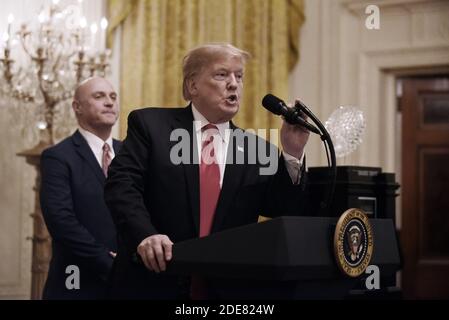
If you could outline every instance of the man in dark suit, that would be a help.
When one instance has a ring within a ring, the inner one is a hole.
[[[191,50],[184,59],[183,72],[184,76],[183,95],[191,103],[185,108],[171,109],[151,108],[134,111],[129,115],[127,137],[120,152],[113,161],[105,188],[105,199],[115,222],[119,236],[119,251],[112,277],[112,295],[116,298],[140,298],[167,299],[188,298],[197,299],[219,297],[212,287],[195,277],[190,280],[168,275],[163,272],[171,259],[173,243],[256,222],[261,214],[268,216],[299,214],[299,195],[301,191],[302,158],[309,134],[305,129],[284,123],[281,132],[281,140],[284,150],[280,159],[277,149],[264,140],[238,129],[230,120],[238,112],[243,89],[244,66],[249,54],[229,44],[210,44]],[[258,159],[250,162],[252,155],[271,150],[271,159],[277,164],[268,174],[263,171],[264,163]]]
[[[111,138],[111,130],[117,120],[119,111],[117,95],[112,86],[105,78],[89,78],[77,88],[72,105],[79,124],[79,129],[71,136],[54,146],[44,151],[41,158],[42,183],[40,197],[43,215],[52,239],[52,256],[48,276],[43,295],[43,299],[101,299],[106,297],[107,281],[117,249],[115,227],[108,209],[104,202],[104,185],[110,161],[118,151],[121,143]]]

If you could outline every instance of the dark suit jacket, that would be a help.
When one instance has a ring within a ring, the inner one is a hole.
[[[40,196],[42,212],[52,239],[52,246],[53,252],[48,276],[43,295],[44,299],[88,299],[105,298],[106,284],[113,260],[108,252],[117,250],[115,227],[108,209],[104,202],[104,189],[105,177],[101,168],[87,142],[77,130],[72,136],[67,138],[58,144],[44,151],[41,158],[41,166],[42,182]],[[71,274],[66,274],[66,268],[71,265],[76,265],[80,271],[80,290],[68,290],[65,284],[67,277]],[[119,152],[120,142],[114,140],[113,144],[115,153]]]
[[[148,236],[156,234],[166,234],[174,243],[199,236],[199,164],[173,164],[170,158],[171,148],[179,142],[169,140],[173,130],[184,128],[190,137],[189,159],[198,158],[196,136],[193,132],[193,114],[190,106],[186,108],[168,109],[151,108],[134,111],[128,117],[128,134],[119,153],[113,160],[105,187],[105,199],[115,222],[119,236],[119,249],[112,276],[112,295],[116,298],[140,298],[173,299],[183,297],[188,293],[188,284],[181,278],[150,272],[141,264],[133,262],[133,257],[140,242]],[[278,149],[263,140],[258,140],[261,144],[273,148],[280,165],[275,175],[268,176],[259,174],[260,163],[246,164],[227,164],[220,196],[212,228],[212,233],[234,227],[257,222],[259,214],[269,216],[298,214],[300,187],[293,185],[285,166],[283,158],[278,159]],[[244,150],[245,156],[248,156],[249,146],[232,138],[228,152],[228,157]],[[232,123],[231,129],[237,129]]]

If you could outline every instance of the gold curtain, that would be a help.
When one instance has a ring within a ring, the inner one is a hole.
[[[187,104],[182,97],[182,58],[188,50],[200,44],[210,42],[228,42],[251,53],[252,57],[246,68],[244,83],[244,98],[239,112],[234,120],[237,125],[244,128],[277,128],[280,121],[261,108],[261,100],[267,92],[286,98],[288,93],[288,77],[290,69],[297,63],[299,48],[299,31],[304,19],[304,4],[302,0],[108,0],[108,13],[111,24],[109,39],[120,24],[122,26],[121,47],[121,137],[126,135],[128,114],[134,109],[146,106],[183,106]]]

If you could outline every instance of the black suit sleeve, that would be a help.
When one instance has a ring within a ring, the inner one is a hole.
[[[278,169],[276,173],[269,181],[265,193],[264,201],[262,201],[262,207],[261,212],[270,217],[274,217],[282,215],[291,216],[304,215],[304,193],[306,181],[306,176],[304,163],[301,169],[301,178],[299,184],[294,185],[288,172],[283,155],[281,154],[278,164]]]
[[[150,215],[146,207],[144,199],[144,188],[147,177],[148,167],[150,156],[151,139],[146,129],[137,112],[134,111],[129,114],[127,136],[123,143],[119,153],[116,155],[109,168],[108,177],[105,187],[105,201],[112,215],[115,224],[120,235],[127,246],[129,252],[135,252],[141,241],[147,237],[159,233],[151,222]]]
[[[95,270],[101,279],[106,280],[113,261],[108,249],[97,241],[85,227],[78,220],[74,212],[70,180],[70,170],[68,164],[63,160],[53,151],[47,150],[42,154],[41,161],[41,173],[42,179],[40,195],[40,201],[43,214],[45,221],[51,236],[54,240],[62,244],[70,250],[69,254],[76,256],[79,260],[91,269]]]

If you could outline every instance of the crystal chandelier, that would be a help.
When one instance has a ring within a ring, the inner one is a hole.
[[[39,129],[37,133],[40,141],[46,144],[53,144],[59,126],[62,130],[66,127],[64,123],[70,113],[69,101],[73,96],[75,87],[86,78],[93,76],[105,76],[109,69],[110,50],[106,49],[106,32],[108,25],[107,19],[103,18],[98,26],[95,22],[87,29],[87,19],[82,16],[80,9],[82,0],[78,0],[79,6],[71,5],[65,8],[59,7],[59,0],[53,0],[49,7],[43,8],[35,21],[22,25],[14,32],[14,17],[11,13],[8,18],[7,32],[3,36],[3,56],[0,60],[0,94],[19,105],[19,113],[25,109],[32,110],[31,122],[23,125]]]

